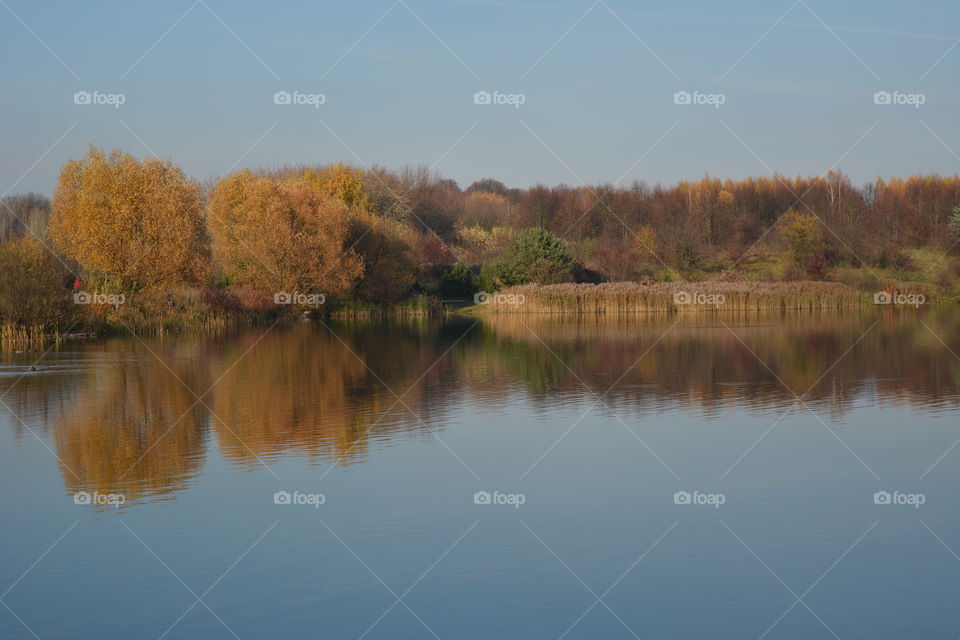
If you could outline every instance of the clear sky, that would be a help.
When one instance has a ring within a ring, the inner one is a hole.
[[[288,1],[167,0],[163,2],[0,0],[0,192],[52,191],[62,162],[82,155],[88,144],[171,158],[201,181],[234,168],[343,161],[358,165],[428,164],[464,186],[481,177],[495,177],[510,185],[644,181],[670,183],[687,178],[783,174],[819,175],[833,166],[846,171],[858,184],[879,176],[960,172],[960,45],[960,2],[931,0],[905,2],[828,0],[673,1],[579,0],[377,0],[344,2]],[[275,104],[274,93],[284,91],[298,104]],[[687,91],[693,104],[675,104],[675,93]],[[891,104],[875,104],[877,91],[889,91]],[[475,104],[475,93],[490,92],[491,104]],[[77,92],[88,92],[92,104],[74,104]]]

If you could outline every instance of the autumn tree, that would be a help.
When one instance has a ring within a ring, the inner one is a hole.
[[[403,188],[402,195],[408,207],[407,222],[422,231],[438,238],[444,243],[451,241],[455,238],[457,223],[461,213],[462,201],[462,193],[455,182],[443,179],[428,167],[406,167],[401,171],[400,178]]]
[[[820,222],[816,216],[792,211],[784,215],[781,223],[780,236],[787,255],[794,267],[802,269],[811,274],[819,272],[823,267],[823,254],[827,246],[822,233]]]
[[[303,171],[302,177],[305,182],[339,202],[348,209],[362,211],[373,211],[373,204],[365,186],[365,177],[363,171],[340,163],[320,169],[308,168]]]
[[[542,184],[537,184],[525,191],[517,207],[514,221],[515,227],[535,227],[546,228],[552,220],[559,203],[559,199],[554,191]]]
[[[494,194],[504,196],[508,193],[508,190],[504,183],[498,180],[491,178],[486,178],[473,182],[465,191],[468,193],[474,193],[474,192]]]
[[[363,273],[363,262],[346,243],[349,227],[349,214],[342,203],[323,193],[303,175],[285,178],[258,176],[245,170],[223,178],[211,193],[209,222],[213,238],[214,254],[226,277],[232,283],[269,291],[308,292],[336,295],[347,293]]]
[[[415,231],[393,220],[385,219],[361,211],[352,213],[346,242],[363,260],[363,274],[354,287],[353,294],[360,299],[373,302],[393,302],[408,293],[416,280],[417,266],[413,252],[413,246]]]
[[[65,282],[67,278],[66,271],[58,258],[54,255],[36,238],[29,236],[0,244],[0,322],[27,327],[37,326],[51,329],[64,328],[72,315],[74,306]]]
[[[508,222],[512,215],[512,207],[505,197],[485,191],[478,191],[467,193],[464,199],[462,216],[460,222],[462,227],[478,226],[488,230],[500,224]]]
[[[409,207],[403,198],[404,187],[397,175],[380,166],[375,166],[366,172],[364,178],[364,189],[368,194],[373,212],[380,217],[400,221],[406,220],[409,216]]]
[[[102,150],[91,147],[84,159],[67,162],[62,169],[54,197],[50,233],[56,248],[80,264],[91,277],[111,286],[129,291],[200,281],[205,273],[209,244],[204,221],[200,187],[170,161],[152,158],[141,161],[117,150],[107,156]]]
[[[407,205],[387,181],[389,177],[381,170],[376,173],[370,173],[339,163],[331,166],[283,172],[277,175],[287,180],[300,180],[323,196],[328,197],[339,203],[347,214],[345,246],[363,262],[363,273],[355,281],[350,295],[370,302],[392,302],[408,293],[416,280],[417,264],[413,248],[416,241],[416,233],[412,226],[401,222],[406,216]],[[385,215],[380,215],[380,207],[386,205]],[[373,185],[381,187],[372,194],[370,190]],[[392,207],[397,207],[399,211],[388,211]]]

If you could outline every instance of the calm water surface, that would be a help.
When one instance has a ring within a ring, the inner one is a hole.
[[[532,317],[314,324],[259,329],[228,336],[70,343],[43,355],[0,353],[0,605],[0,639],[307,638],[955,638],[960,636],[960,420],[960,313],[952,309],[871,309],[839,313],[748,315],[702,314],[615,319]]]

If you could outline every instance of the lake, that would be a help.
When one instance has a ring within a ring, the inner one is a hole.
[[[214,336],[75,341],[47,351],[0,355],[0,498],[3,502],[0,575],[0,638],[171,638],[719,638],[955,638],[960,635],[960,499],[960,314],[953,308],[905,309],[885,307],[813,313],[699,313],[611,318],[519,315],[499,317],[296,323]]]

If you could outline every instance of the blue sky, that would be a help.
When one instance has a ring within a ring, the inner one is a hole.
[[[82,155],[88,144],[171,158],[201,181],[234,168],[343,161],[358,165],[428,164],[464,185],[482,177],[495,177],[510,185],[646,181],[666,183],[703,176],[818,175],[832,167],[846,171],[858,184],[879,176],[960,172],[959,88],[960,2],[714,1],[379,0],[366,2],[250,2],[218,0],[55,2],[0,0],[0,150],[0,192],[52,191],[62,162]],[[323,95],[323,105],[273,103],[277,91]],[[74,103],[74,93],[81,92],[122,95],[123,105]],[[475,92],[522,95],[522,104],[474,104]],[[674,94],[685,91],[708,104],[674,104]],[[906,104],[874,104],[877,91],[886,91]]]

